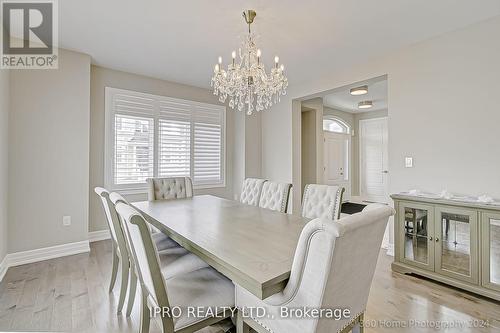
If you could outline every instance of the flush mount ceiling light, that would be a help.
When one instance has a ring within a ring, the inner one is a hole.
[[[363,95],[368,93],[368,87],[367,85],[363,85],[363,86],[352,88],[350,90],[350,94],[354,96]]]
[[[222,57],[219,57],[218,62],[215,66],[214,73],[211,82],[214,95],[219,95],[219,101],[223,103],[229,96],[229,108],[241,110],[246,109],[246,114],[251,115],[254,110],[259,111],[270,108],[274,104],[279,103],[281,95],[285,95],[288,84],[287,78],[284,74],[284,65],[280,65],[278,55],[273,59],[275,60],[274,67],[267,74],[264,65],[261,61],[261,50],[257,48],[255,41],[256,37],[251,31],[251,25],[257,13],[252,10],[248,10],[242,13],[245,21],[248,25],[248,34],[237,52],[232,51],[232,62],[227,66],[227,70],[223,69]]]
[[[371,101],[362,101],[358,103],[358,108],[361,109],[367,109],[373,107],[373,102]]]

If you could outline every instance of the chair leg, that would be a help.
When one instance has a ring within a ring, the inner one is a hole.
[[[143,291],[145,290],[141,290],[141,302],[140,323],[140,333],[147,333],[149,332],[150,322],[150,312],[147,303],[147,294]]]
[[[126,313],[126,317],[130,317],[132,310],[134,304],[136,291],[137,281],[137,276],[134,271],[133,267],[130,267],[130,279],[129,286],[128,299],[128,303]]]
[[[249,333],[250,331],[250,327],[244,322],[241,310],[238,310],[237,315],[236,332],[239,333]]]
[[[129,260],[126,256],[122,256],[121,261],[121,285],[119,299],[117,310],[117,314],[121,313],[123,308],[127,291],[129,274]]]
[[[117,276],[117,272],[118,268],[119,260],[116,249],[114,244],[113,243],[112,250],[112,271],[110,283],[108,292],[110,292],[113,290],[116,280]]]

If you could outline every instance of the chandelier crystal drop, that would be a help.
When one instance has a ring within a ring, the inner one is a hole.
[[[215,66],[211,83],[214,95],[219,95],[219,101],[223,103],[229,98],[229,106],[233,109],[237,108],[240,112],[246,109],[246,113],[250,115],[255,111],[261,111],[269,108],[280,101],[280,96],[285,95],[288,84],[287,78],[284,74],[284,65],[280,65],[278,56],[276,56],[274,66],[269,73],[266,73],[265,67],[261,60],[261,50],[257,48],[255,41],[255,36],[251,31],[251,25],[257,13],[252,10],[248,10],[242,13],[248,26],[248,34],[244,40],[238,52],[232,51],[232,62],[227,66],[227,70],[223,69],[222,57],[219,57],[218,62]]]

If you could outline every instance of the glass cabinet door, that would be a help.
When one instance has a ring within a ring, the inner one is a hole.
[[[478,283],[479,272],[478,255],[478,235],[477,212],[452,207],[438,206],[435,212],[436,216],[435,227],[435,271],[441,274],[456,278],[465,281],[473,283]]]
[[[482,234],[482,285],[488,288],[500,291],[500,213],[495,214],[483,212],[481,220]]]
[[[433,207],[414,203],[399,202],[398,222],[400,242],[399,255],[401,260],[408,264],[432,271],[434,268],[434,249],[432,241],[433,239],[433,225],[434,221],[433,216]]]

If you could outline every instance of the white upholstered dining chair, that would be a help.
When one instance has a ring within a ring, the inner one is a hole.
[[[193,196],[193,188],[191,179],[188,177],[169,177],[167,178],[149,178],[146,180],[148,185],[148,201],[160,200],[169,199],[175,199],[188,198]]]
[[[167,279],[178,275],[186,273],[209,266],[202,259],[191,253],[167,236],[160,232],[156,233],[151,233],[151,237],[158,252],[162,268],[162,272]],[[123,231],[126,247],[129,253],[130,267],[129,276],[128,301],[126,315],[130,316],[134,303],[137,284],[137,278],[136,269],[132,254],[132,248],[127,234],[128,230],[125,225],[125,222],[116,211],[116,205],[119,203],[128,204],[125,198],[113,191],[109,196],[112,203],[112,208],[120,222],[120,226]]]
[[[302,205],[302,216],[308,218],[314,219],[315,218],[326,218],[330,220],[336,220],[340,218],[342,199],[344,188],[337,186],[313,184],[309,184],[305,186]]]
[[[271,181],[266,181],[263,185],[259,201],[259,207],[273,210],[281,212],[286,214],[288,203],[290,190],[292,185],[288,183],[283,183]]]
[[[150,178],[146,179],[148,190],[148,201],[165,200],[181,199],[186,198],[191,198],[193,195],[193,189],[192,182],[190,177],[167,177],[165,178]],[[161,234],[159,230],[152,226],[149,226],[154,234]]]
[[[130,206],[120,202],[115,207],[125,224],[126,232],[129,242],[137,273],[141,283],[141,319],[140,332],[148,332],[150,323],[150,308],[169,309],[178,307],[182,310],[180,316],[160,316],[162,329],[164,333],[181,332],[186,333],[195,331],[231,316],[231,311],[218,312],[222,309],[234,307],[234,287],[233,283],[215,270],[209,267],[202,268],[186,273],[167,278],[162,270],[161,260],[146,222],[139,212]],[[187,307],[199,307],[205,310],[207,317],[190,316]],[[218,315],[215,316],[208,315],[209,310]]]
[[[117,313],[121,313],[124,303],[127,289],[129,273],[130,261],[129,254],[127,250],[125,236],[121,227],[120,222],[110,198],[110,192],[101,187],[95,187],[94,191],[100,198],[105,214],[106,221],[110,232],[112,247],[112,270],[109,288],[110,293],[113,289],[116,281],[119,264],[121,264],[121,285],[117,309]]]
[[[351,329],[362,331],[361,323],[366,307],[369,293],[386,225],[390,216],[394,214],[394,210],[388,206],[373,204],[366,207],[362,212],[334,221],[324,218],[318,218],[311,221],[304,228],[300,236],[292,265],[290,278],[284,290],[263,300],[259,299],[240,286],[236,286],[236,303],[238,310],[255,307],[265,307],[267,316],[256,318],[247,312],[243,317],[239,314],[237,320],[238,333],[248,331],[248,325],[259,332],[290,333],[320,333],[347,332]],[[315,309],[350,309],[350,316],[336,320],[329,318],[310,318],[282,317],[283,313],[291,313],[290,309],[295,309],[304,307]]]
[[[265,179],[253,178],[246,178],[243,183],[242,190],[240,196],[240,203],[256,206],[260,203],[259,202],[263,186],[266,181]]]

